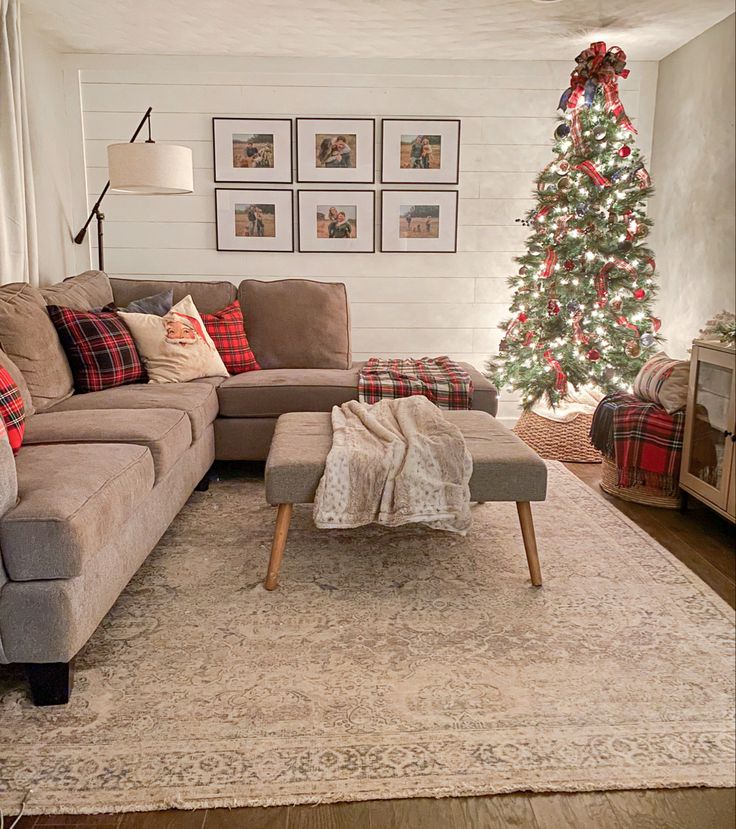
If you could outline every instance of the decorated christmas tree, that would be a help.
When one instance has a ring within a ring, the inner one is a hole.
[[[553,407],[560,405],[573,389],[592,388],[607,393],[630,383],[655,346],[660,324],[651,311],[655,290],[655,260],[645,241],[652,223],[646,217],[646,201],[652,193],[650,178],[634,142],[635,130],[619,99],[618,78],[627,78],[626,56],[620,49],[597,42],[577,57],[569,88],[563,93],[559,106],[563,113],[555,130],[554,158],[537,177],[537,204],[521,222],[533,229],[525,253],[516,259],[520,271],[508,281],[514,292],[510,318],[501,323],[504,330],[498,357],[489,362],[489,374],[499,387],[509,386],[521,392],[521,403],[526,410],[539,401]]]

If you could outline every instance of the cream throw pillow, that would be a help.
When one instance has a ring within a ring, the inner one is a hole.
[[[189,294],[162,317],[155,315],[119,311],[118,314],[129,328],[152,383],[167,383],[184,382],[204,377],[228,376],[227,370]]]
[[[673,414],[685,407],[687,403],[690,363],[669,358],[666,353],[660,352],[648,360],[640,370],[633,384],[633,394],[643,400],[661,405],[669,414]]]

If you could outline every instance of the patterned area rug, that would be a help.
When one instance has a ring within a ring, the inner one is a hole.
[[[474,529],[466,539],[421,529],[316,531],[308,507],[296,508],[278,590],[270,594],[261,588],[276,511],[264,504],[261,480],[242,479],[215,482],[208,493],[196,493],[78,658],[75,690],[69,707],[33,709],[17,669],[0,672],[0,807],[12,811],[30,788],[29,812],[84,812],[279,804],[398,797],[653,787],[734,785],[734,614],[714,593],[648,536],[559,465],[552,462],[548,502],[534,507],[545,587],[531,589],[513,503],[474,506]]]

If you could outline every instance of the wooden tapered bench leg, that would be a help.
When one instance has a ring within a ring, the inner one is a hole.
[[[542,580],[530,502],[517,502],[517,508],[521,529],[532,585],[537,586],[542,586]]]
[[[266,577],[264,584],[265,589],[270,590],[275,590],[278,586],[278,578],[287,538],[290,523],[293,511],[293,503],[285,503],[279,505],[276,519],[276,523],[270,558]]]

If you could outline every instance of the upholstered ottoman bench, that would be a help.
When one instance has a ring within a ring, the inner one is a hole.
[[[495,501],[516,501],[532,585],[540,587],[542,583],[530,502],[544,500],[546,496],[547,470],[544,461],[523,442],[488,413],[480,411],[446,411],[445,416],[461,430],[473,459],[473,472],[470,483],[471,500],[478,502]],[[313,503],[332,443],[331,414],[324,412],[287,413],[279,417],[266,463],[265,476],[266,498],[269,504],[278,506],[276,525],[268,569],[264,585],[267,590],[276,589],[294,503]]]

